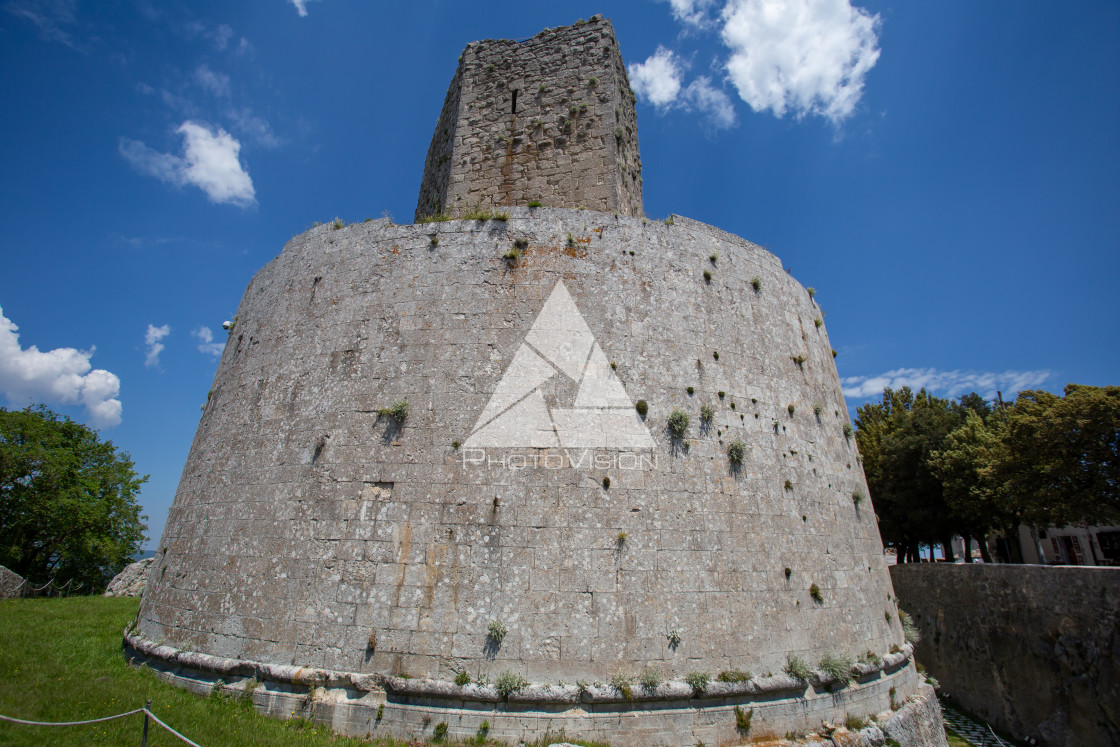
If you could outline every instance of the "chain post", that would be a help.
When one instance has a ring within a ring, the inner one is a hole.
[[[147,747],[147,742],[149,723],[149,711],[151,707],[151,700],[147,699],[145,706],[144,719],[142,736],[141,747]]]

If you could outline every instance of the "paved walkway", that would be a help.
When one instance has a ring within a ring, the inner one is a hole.
[[[968,740],[977,747],[1012,747],[1011,744],[996,737],[986,724],[963,714],[942,701],[941,705],[943,717],[946,724],[958,734]]]

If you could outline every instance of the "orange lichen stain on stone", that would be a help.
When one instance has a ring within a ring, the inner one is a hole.
[[[576,238],[576,242],[589,245],[591,242],[591,236]]]

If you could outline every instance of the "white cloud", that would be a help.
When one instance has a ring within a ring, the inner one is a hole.
[[[680,64],[673,52],[659,45],[654,54],[644,62],[631,64],[627,69],[635,95],[658,107],[668,106],[675,101],[681,88],[682,73]]]
[[[25,19],[37,27],[42,38],[49,41],[56,41],[81,52],[88,51],[84,45],[75,40],[72,31],[76,24],[76,12],[77,0],[9,0],[4,6],[4,10],[15,17]]]
[[[843,392],[846,397],[862,400],[877,397],[885,388],[898,389],[906,385],[914,390],[924,388],[937,395],[951,397],[974,391],[987,399],[994,399],[997,391],[1002,392],[1005,399],[1010,399],[1019,391],[1038,388],[1053,375],[1048,370],[988,372],[955,370],[943,371],[933,368],[900,368],[874,376],[858,376],[841,378]]]
[[[736,124],[736,116],[731,100],[724,91],[713,86],[709,77],[700,76],[686,86],[682,86],[684,66],[674,52],[661,46],[643,63],[629,65],[628,72],[634,92],[640,98],[649,102],[662,112],[674,108],[689,110],[696,109],[706,114],[711,124],[717,129],[727,128]]]
[[[213,342],[214,335],[211,329],[204,326],[200,326],[190,334],[199,340],[198,350],[203,353],[211,355],[215,357],[220,357],[224,349],[224,342]]]
[[[852,113],[862,94],[865,74],[877,63],[879,54],[877,34],[880,18],[860,8],[853,8],[847,0],[730,0],[722,11],[722,40],[732,52],[725,67],[741,98],[757,112],[770,110],[779,118],[789,111],[798,117],[815,113],[838,123]]]
[[[688,108],[695,108],[705,113],[713,126],[718,129],[733,127],[736,123],[736,115],[731,100],[723,90],[713,87],[708,77],[700,76],[686,87],[683,98]]]
[[[311,0],[289,0],[296,9],[299,16],[304,17],[308,16],[307,5]]]
[[[196,68],[194,75],[195,81],[205,90],[218,97],[229,97],[231,92],[230,77],[224,73],[212,71],[205,63]]]
[[[165,337],[170,333],[170,328],[167,324],[157,327],[149,323],[147,329],[145,336],[145,343],[147,350],[145,360],[145,367],[156,367],[159,363],[159,355],[165,347],[161,341]]]
[[[142,142],[122,137],[119,143],[119,152],[136,170],[176,186],[193,185],[203,190],[212,202],[233,204],[243,208],[255,204],[255,191],[250,177],[239,162],[240,142],[222,129],[212,129],[208,123],[188,120],[175,131],[185,139],[183,156],[161,153],[150,148]]]
[[[714,5],[715,0],[669,0],[674,18],[688,25],[703,27],[709,25],[712,20],[708,14],[709,9]]]
[[[91,370],[90,360],[95,350],[81,351],[74,348],[58,348],[42,353],[34,345],[22,350],[19,342],[18,327],[4,316],[0,308],[0,389],[10,403],[21,405],[39,401],[49,404],[84,404],[94,427],[113,427],[121,422],[122,405],[118,397],[120,386],[119,378],[108,371],[99,369]]]

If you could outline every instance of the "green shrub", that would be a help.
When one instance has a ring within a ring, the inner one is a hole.
[[[602,481],[602,485],[605,490],[609,488],[611,484],[611,480],[610,480],[609,476],[604,476]]]
[[[859,731],[867,727],[870,723],[869,719],[865,717],[858,717],[850,715],[850,714],[846,716],[845,727],[851,731]]]
[[[528,687],[528,683],[520,674],[516,674],[507,670],[498,675],[494,684],[500,695],[504,698],[508,698],[509,695]]]
[[[799,354],[795,356],[791,356],[791,360],[800,368],[798,369],[803,369],[806,360],[805,356]]]
[[[745,711],[737,704],[734,708],[737,729],[744,734],[749,733],[754,710],[753,708]]]
[[[899,610],[898,616],[902,627],[904,639],[905,643],[916,644],[920,639],[920,634],[910,615],[903,610]]]
[[[620,672],[612,675],[610,681],[611,686],[623,695],[626,700],[632,699],[632,688],[633,678]]]
[[[872,651],[868,650],[860,657],[859,661],[869,666],[876,667],[880,665],[882,661],[880,656]]]
[[[635,408],[639,415],[644,418],[648,413],[648,403],[644,399],[640,399],[635,403]]]
[[[784,483],[784,487],[785,491],[789,492],[793,492],[794,487],[791,480],[787,479]]]
[[[823,324],[823,320],[819,317],[813,320],[816,328],[820,328]]]
[[[346,223],[339,218],[337,216],[331,224],[332,230],[339,230],[345,227]]]
[[[806,663],[798,657],[794,655],[788,655],[784,671],[791,676],[806,683],[811,675],[811,671]]]
[[[815,602],[819,603],[823,603],[823,597],[820,589],[817,584],[813,583],[809,589],[809,593],[811,597]]]
[[[793,403],[789,403],[791,404],[787,405],[787,409],[789,416],[793,416],[796,410],[795,406]]]
[[[741,440],[737,439],[728,444],[727,451],[728,457],[731,464],[737,467],[742,463],[746,450],[746,444]]]
[[[820,661],[818,665],[820,672],[843,684],[850,682],[852,677],[852,669],[855,662],[851,657],[843,656],[834,656],[828,653]]]
[[[689,386],[685,389],[690,396],[694,394],[695,390],[693,386]]]
[[[807,289],[807,293],[812,300],[815,296],[815,292],[816,294],[815,288],[811,287],[810,287],[808,288]]]
[[[814,415],[819,419],[823,411],[823,405],[820,402],[814,403],[813,408]]]
[[[708,270],[706,268],[703,272],[704,281],[710,283],[712,278],[712,273]]]
[[[682,638],[678,630],[674,629],[668,632],[666,636],[669,646],[675,649],[681,642]]]
[[[455,678],[455,684],[459,686],[464,686],[470,683],[470,677],[466,670],[462,670],[458,672]]]
[[[853,429],[850,423],[845,423],[843,427],[843,433],[846,439],[847,440],[851,440],[853,433]]]
[[[408,417],[410,410],[409,405],[406,399],[402,399],[387,407],[377,409],[377,415],[391,418],[399,422],[403,421]]]
[[[639,677],[639,682],[642,688],[648,692],[651,692],[657,689],[661,683],[662,679],[660,672],[653,667],[647,666],[642,671]]]
[[[721,682],[736,683],[748,682],[751,678],[750,672],[735,669],[721,671],[718,675],[716,679]]]
[[[673,437],[678,439],[682,438],[687,430],[690,420],[686,411],[680,408],[675,408],[668,417],[668,425]]]
[[[863,493],[860,489],[856,489],[852,494],[852,499],[855,506],[858,507],[860,506],[865,497]]]
[[[695,695],[702,696],[706,691],[710,682],[710,675],[705,672],[690,672],[685,676],[684,680],[692,689]]]
[[[497,644],[500,644],[507,633],[508,630],[505,624],[499,620],[496,619],[491,621],[488,627],[488,637]]]
[[[538,208],[543,206],[542,202],[538,200],[533,200],[528,203],[528,208]]]
[[[760,292],[762,285],[762,281],[760,277],[756,275],[751,278],[750,283],[752,287],[756,293]]]
[[[701,423],[708,424],[713,420],[715,413],[715,408],[708,404],[701,405],[700,415]]]
[[[435,727],[433,731],[433,742],[440,742],[446,737],[449,726],[448,726],[447,722],[440,721]]]

